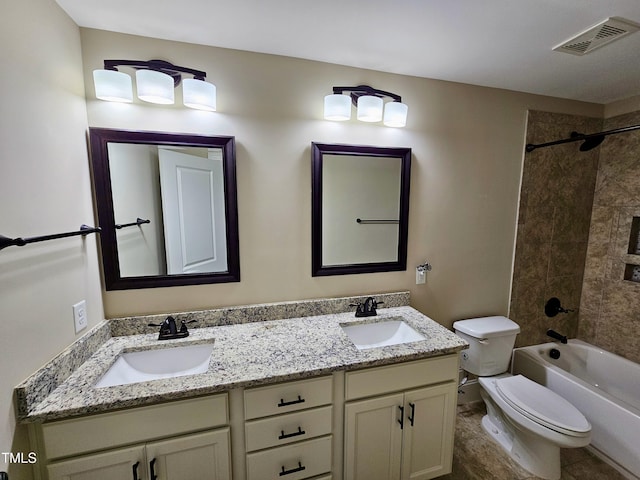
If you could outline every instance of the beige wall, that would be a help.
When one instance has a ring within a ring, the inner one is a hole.
[[[0,119],[0,234],[10,237],[43,235],[78,229],[82,223],[94,223],[85,136],[87,125],[79,28],[50,0],[27,0],[4,7],[0,19],[1,108]],[[72,312],[72,305],[85,298],[90,328],[104,317],[94,235],[85,239],[76,237],[18,247],[10,247],[0,252],[0,317],[2,324],[0,338],[0,452],[29,452],[25,426],[16,426],[12,400],[13,387],[75,340]],[[12,480],[26,479],[31,477],[30,466],[11,465],[8,469]],[[0,472],[7,469],[3,455],[0,459]]]
[[[241,283],[109,292],[104,297],[107,316],[207,308],[217,306],[411,289],[412,304],[444,325],[472,315],[504,314],[508,312],[512,263],[527,109],[538,109],[601,117],[602,106],[459,84],[389,74],[296,59],[164,41],[81,28],[89,122],[90,126],[236,136],[237,148],[241,274]],[[310,237],[310,143],[317,142],[412,147],[413,155],[407,272],[311,278]],[[218,90],[218,112],[209,113],[180,108],[158,107],[137,103],[124,105],[95,100],[90,73],[111,58],[162,59],[205,71]],[[336,123],[322,120],[322,100],[334,85],[364,84],[401,94],[410,109],[407,129],[393,129],[358,122]],[[414,267],[428,260],[433,266],[426,285],[416,286]]]
[[[612,117],[620,116],[626,114],[635,112],[640,110],[640,96],[635,96],[616,102],[614,102],[605,106],[604,117],[608,119]]]

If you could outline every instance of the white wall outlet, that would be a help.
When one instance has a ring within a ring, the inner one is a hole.
[[[75,333],[78,333],[87,327],[86,301],[82,300],[73,306],[74,323],[75,327]]]
[[[416,267],[416,284],[425,284],[426,282],[426,269],[422,267]]]

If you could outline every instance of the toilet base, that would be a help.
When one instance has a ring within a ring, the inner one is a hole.
[[[482,424],[483,428],[489,435],[496,442],[509,454],[512,459],[526,470],[538,477],[548,480],[559,480],[561,476],[560,455],[560,448],[546,441],[542,441],[521,431],[516,435],[511,435],[506,431],[496,427],[489,415],[485,415],[482,419]]]
[[[484,391],[480,392],[487,407],[488,414],[482,418],[482,426],[489,436],[505,450],[515,462],[534,475],[547,480],[559,480],[561,476],[560,453],[560,448],[551,442],[517,427],[505,417]]]

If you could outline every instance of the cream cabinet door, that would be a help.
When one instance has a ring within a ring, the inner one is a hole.
[[[230,440],[229,427],[223,429],[150,443],[146,444],[146,453],[151,480],[231,480],[230,453]]]
[[[144,445],[121,449],[80,457],[65,461],[53,463],[47,466],[49,480],[141,480],[147,478],[144,457]]]
[[[351,402],[345,405],[345,479],[354,480],[399,480],[402,443],[402,432],[399,421],[402,417],[403,394],[393,394],[366,400]]]
[[[404,397],[405,427],[403,431],[402,480],[425,480],[440,476],[451,472],[455,415],[456,389],[455,383],[408,391]]]

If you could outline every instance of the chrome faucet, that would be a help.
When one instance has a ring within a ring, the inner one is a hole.
[[[157,340],[164,340],[182,338],[189,336],[189,332],[187,327],[187,323],[193,323],[197,320],[192,320],[188,322],[183,321],[182,319],[181,324],[179,331],[177,327],[176,320],[171,316],[169,316],[160,324],[149,323],[148,326],[160,327],[159,335]]]
[[[568,343],[567,337],[562,335],[559,333],[551,329],[550,329],[545,333],[550,337],[560,341],[563,345]]]
[[[367,297],[364,303],[352,304],[349,305],[357,307],[355,313],[355,317],[360,317],[377,316],[377,305],[385,303],[382,301],[378,302],[372,297]]]

